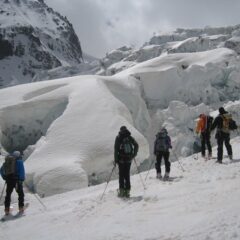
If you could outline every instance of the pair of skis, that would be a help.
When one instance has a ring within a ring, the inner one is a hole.
[[[24,207],[24,208],[23,212],[19,212],[15,214],[12,214],[12,207],[10,213],[6,215],[6,213],[0,220],[2,222],[6,222],[4,221],[13,220],[19,218],[23,216],[25,216],[25,212],[28,207],[29,207],[29,203],[26,203]]]

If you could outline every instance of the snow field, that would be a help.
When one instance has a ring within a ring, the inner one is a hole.
[[[110,181],[102,202],[100,199],[107,183],[83,189],[69,192],[42,199],[43,203],[48,207],[46,212],[33,195],[27,194],[27,201],[31,202],[25,217],[17,220],[18,228],[14,227],[17,221],[6,222],[0,225],[2,236],[8,239],[25,239],[49,239],[65,238],[70,239],[127,239],[195,239],[238,239],[240,234],[239,213],[239,200],[240,192],[239,188],[240,174],[240,156],[238,149],[240,138],[238,137],[232,140],[234,158],[233,162],[225,158],[222,165],[215,163],[215,159],[207,161],[203,159],[194,160],[193,156],[186,158],[180,159],[185,171],[180,170],[178,162],[172,163],[171,174],[173,182],[163,182],[155,179],[155,170],[151,170],[146,181],[147,189],[144,191],[138,174],[131,177],[132,186],[131,197],[128,201],[117,198],[118,181]],[[142,172],[141,174],[144,180],[147,172]],[[216,148],[213,148],[213,155],[216,156]]]

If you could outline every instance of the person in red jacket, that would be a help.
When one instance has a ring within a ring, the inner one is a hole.
[[[197,134],[200,134],[201,140],[201,151],[202,157],[206,157],[205,151],[207,145],[208,153],[208,158],[209,160],[212,156],[211,136],[211,128],[213,120],[213,117],[204,114],[200,114],[199,117],[199,121],[198,119],[196,130],[195,130]]]

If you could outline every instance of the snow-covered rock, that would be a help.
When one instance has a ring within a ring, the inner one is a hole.
[[[172,100],[179,100],[191,105],[197,105],[201,103],[210,104],[217,104],[225,100],[238,100],[239,98],[238,94],[240,85],[235,79],[239,75],[238,71],[239,61],[235,52],[225,48],[219,48],[213,50],[194,53],[180,53],[161,56],[145,62],[138,64],[133,67],[119,73],[118,75],[121,76],[131,75],[140,80],[143,87],[144,97],[150,109],[151,108],[166,108]]]
[[[1,71],[0,83],[2,87],[20,84],[22,83],[31,82],[36,73],[40,72],[42,70],[47,70],[62,66],[70,66],[79,64],[82,60],[82,52],[78,37],[75,33],[73,27],[66,18],[62,16],[46,5],[43,0],[7,0],[0,2],[0,49],[5,49],[0,54],[0,73]]]
[[[97,74],[106,75],[113,75],[125,69],[130,67],[139,62],[142,62],[159,56],[163,56],[167,54],[176,53],[186,53],[207,51],[219,48],[225,47],[234,50],[238,55],[240,51],[239,48],[239,38],[240,24],[235,26],[223,27],[214,28],[206,27],[202,29],[178,29],[172,32],[168,33],[160,33],[154,36],[140,48],[136,49],[125,47],[115,50],[106,55],[106,57],[100,60],[102,68],[102,70],[97,72]],[[131,62],[131,65],[125,63],[123,62]]]

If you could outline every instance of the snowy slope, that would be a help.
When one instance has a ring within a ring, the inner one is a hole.
[[[0,239],[33,239],[38,240],[42,239],[51,240],[56,239],[83,240],[87,239],[94,240],[116,239],[121,240],[129,239],[138,240],[161,239],[165,240],[169,239],[200,240],[204,239],[223,240],[234,240],[240,238],[240,210],[239,205],[240,191],[239,187],[240,177],[240,155],[238,149],[240,142],[240,138],[238,137],[232,140],[234,156],[233,162],[225,158],[222,165],[216,164],[214,159],[207,161],[200,158],[196,160],[191,156],[185,159],[180,159],[185,171],[181,170],[178,162],[173,163],[171,174],[173,182],[161,182],[155,178],[155,170],[151,170],[146,181],[147,189],[143,190],[139,175],[132,176],[132,197],[128,200],[123,200],[116,197],[116,191],[118,187],[117,181],[111,181],[102,200],[100,200],[106,184],[101,185],[42,199],[43,203],[48,207],[46,211],[33,195],[28,194],[26,198],[30,205],[25,216],[17,220],[5,222],[0,225]],[[143,172],[141,176],[145,179],[147,172]],[[216,157],[216,147],[213,152]]]

